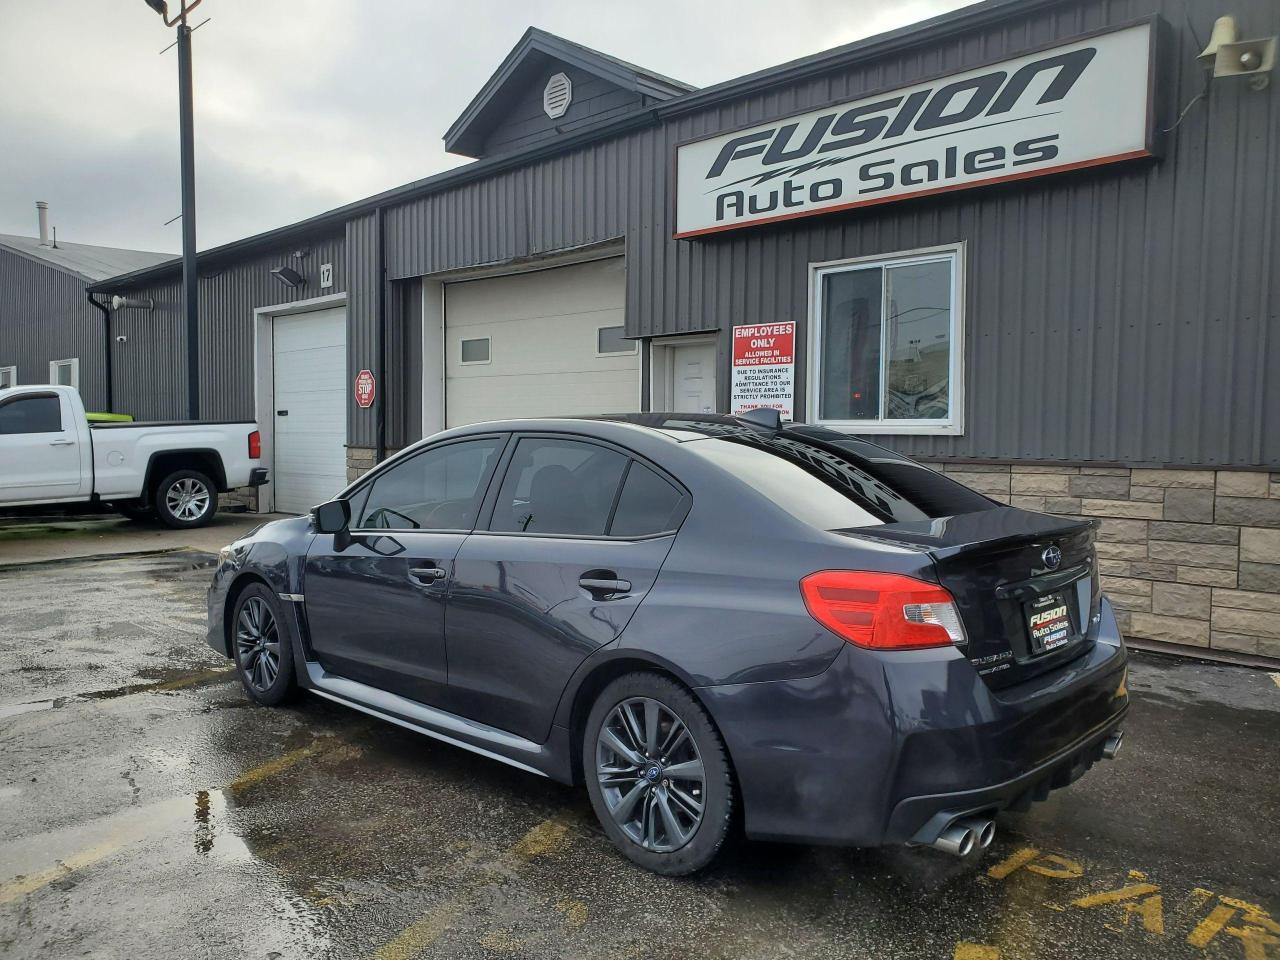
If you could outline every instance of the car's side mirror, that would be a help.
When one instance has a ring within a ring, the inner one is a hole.
[[[318,505],[311,510],[312,524],[316,532],[324,534],[338,534],[348,530],[351,514],[349,501],[343,499],[337,499]]]

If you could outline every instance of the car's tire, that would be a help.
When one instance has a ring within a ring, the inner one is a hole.
[[[278,601],[267,587],[260,583],[252,583],[237,596],[229,624],[230,643],[238,674],[248,696],[257,703],[268,706],[276,706],[293,698],[297,690],[292,646]]]
[[[684,876],[705,868],[715,859],[729,834],[735,807],[735,789],[730,760],[717,728],[702,706],[686,688],[669,678],[655,673],[635,672],[616,678],[601,691],[589,713],[584,730],[582,758],[584,776],[593,807],[607,835],[630,860],[647,869],[667,876]]]
[[[205,473],[191,469],[182,469],[166,475],[156,486],[153,501],[158,519],[167,526],[176,529],[186,529],[204,526],[211,522],[217,511],[218,493],[216,485]]]
[[[146,521],[155,519],[155,510],[149,505],[145,505],[140,501],[114,505],[115,509],[126,518],[133,521]]]

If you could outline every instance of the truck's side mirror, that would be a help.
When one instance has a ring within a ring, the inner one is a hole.
[[[319,505],[313,508],[311,512],[313,528],[319,533],[326,534],[338,534],[347,530],[350,522],[350,503],[344,499],[337,499]]]

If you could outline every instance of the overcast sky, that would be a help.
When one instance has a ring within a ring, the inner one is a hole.
[[[441,2],[413,0],[204,0],[192,21],[212,20],[194,35],[198,238],[201,249],[276,227],[465,162],[444,152],[441,137],[530,24],[701,87],[952,10],[967,0],[687,0],[683,2],[554,0]],[[0,0],[0,233],[36,234],[34,200],[47,200],[60,240],[178,252],[181,223],[163,224],[179,213],[176,78],[176,50],[158,54],[173,36],[141,0]]]

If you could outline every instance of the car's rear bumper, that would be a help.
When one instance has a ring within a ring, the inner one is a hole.
[[[1095,642],[1086,653],[1050,673],[1014,686],[993,691],[960,652],[951,648],[876,654],[849,646],[822,675],[799,680],[702,687],[697,690],[723,732],[742,791],[747,834],[756,838],[862,846],[928,841],[927,834],[940,814],[1000,810],[1071,781],[1084,770],[1106,736],[1120,725],[1128,705],[1124,682],[1127,657],[1110,605],[1104,602]]]

